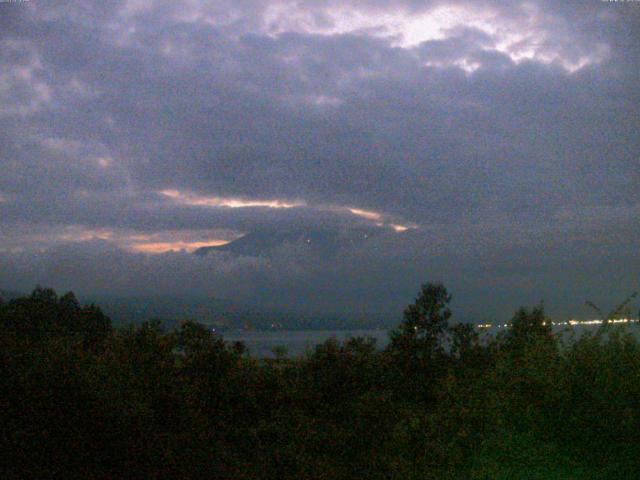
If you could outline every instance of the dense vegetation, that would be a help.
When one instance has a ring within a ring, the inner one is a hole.
[[[185,322],[176,331],[163,333],[154,321],[116,331],[97,306],[81,307],[72,293],[59,297],[51,290],[37,289],[29,296],[0,304],[0,410],[1,478],[182,478],[281,479],[623,479],[640,478],[640,343],[625,331],[611,328],[562,343],[550,330],[542,308],[517,311],[510,328],[496,338],[481,340],[470,325],[450,325],[449,295],[442,285],[427,284],[404,313],[404,320],[383,352],[376,349],[372,339],[354,338],[341,344],[331,339],[303,358],[256,359],[249,356],[241,343],[228,344],[197,323]]]

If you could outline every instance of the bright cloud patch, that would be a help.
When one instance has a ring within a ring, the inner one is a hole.
[[[160,193],[164,196],[170,198],[178,203],[193,206],[215,207],[224,208],[261,208],[286,209],[300,207],[306,205],[302,202],[296,201],[292,202],[280,200],[253,200],[225,197],[210,197],[181,192],[176,190],[162,190]]]
[[[327,36],[342,35],[353,35],[376,38],[388,41],[391,46],[411,50],[426,42],[445,41],[455,37],[462,30],[475,30],[487,35],[488,41],[478,46],[480,52],[496,52],[506,55],[512,62],[533,61],[560,66],[569,72],[574,72],[586,66],[602,62],[609,56],[609,46],[605,43],[583,38],[563,19],[546,12],[546,7],[529,1],[520,5],[482,4],[435,4],[428,8],[408,8],[403,2],[372,5],[368,2],[299,2],[291,0],[281,0],[257,5],[234,2],[210,2],[188,1],[170,11],[175,21],[206,25],[223,29],[228,34],[237,38],[247,35],[267,35],[274,38],[291,33]],[[135,18],[151,9],[151,3],[129,0],[121,12],[124,26],[120,29],[119,40],[137,31]],[[425,65],[435,67],[457,67],[471,73],[481,64],[466,52],[460,51],[460,57],[443,60],[430,60]],[[175,58],[188,56],[189,46],[165,41],[161,49],[165,54]]]
[[[135,243],[130,246],[130,250],[150,254],[157,254],[172,251],[180,251],[184,250],[190,252],[202,247],[219,246],[229,243],[227,241],[216,239],[212,239],[204,241],[197,241],[191,242],[185,241],[151,242],[145,242]]]
[[[388,39],[393,46],[405,49],[411,49],[427,42],[447,40],[455,36],[460,29],[473,30],[486,34],[489,41],[480,47],[482,51],[495,51],[506,55],[515,63],[530,60],[547,64],[556,63],[571,73],[590,64],[601,62],[608,54],[608,47],[601,42],[580,47],[566,25],[554,17],[544,14],[540,6],[529,4],[523,5],[520,18],[504,18],[497,9],[476,8],[472,5],[440,6],[420,12],[409,12],[401,8],[369,10],[348,4],[323,10],[321,15],[317,10],[302,9],[287,3],[278,3],[269,7],[264,14],[264,27],[267,34],[274,35],[295,32],[328,35],[346,34],[365,35]],[[471,58],[463,56],[446,60],[426,62],[428,66],[456,66],[468,72],[476,70],[481,64]]]
[[[351,215],[372,222],[379,227],[391,228],[397,233],[418,227],[414,224],[404,225],[390,222],[388,216],[382,213],[355,207],[350,207],[331,205],[320,205],[312,206],[303,201],[289,201],[276,199],[272,200],[264,200],[242,199],[230,197],[203,196],[171,189],[166,189],[159,192],[163,196],[179,204],[193,206],[216,208],[256,208],[279,209],[304,208],[325,212]]]
[[[347,208],[347,209],[351,214],[370,220],[374,220],[378,221],[382,218],[381,214],[377,212],[364,210],[356,208]]]

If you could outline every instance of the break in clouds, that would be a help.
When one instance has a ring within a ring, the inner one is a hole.
[[[424,280],[443,280],[454,294],[454,308],[471,317],[477,312],[508,315],[517,305],[546,299],[550,313],[578,313],[586,297],[611,305],[639,286],[640,246],[640,134],[640,5],[633,2],[357,1],[176,1],[48,2],[0,3],[0,289],[30,289],[36,282],[85,294],[199,294],[316,311],[399,312]],[[191,252],[206,245],[221,245],[253,232],[332,232],[332,242],[320,251],[287,241],[266,256],[223,252],[198,257]]]

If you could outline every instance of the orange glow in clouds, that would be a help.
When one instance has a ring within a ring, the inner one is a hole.
[[[130,245],[129,249],[137,252],[151,254],[158,254],[167,252],[184,250],[190,252],[202,247],[215,246],[220,246],[228,243],[228,241],[216,239],[205,241],[199,241],[191,242],[185,241],[163,242],[159,242],[139,243]]]
[[[347,210],[352,214],[369,220],[373,220],[377,221],[381,219],[382,215],[378,212],[370,211],[365,210],[356,208],[348,208]]]
[[[218,246],[226,244],[238,235],[226,231],[204,230],[168,231],[149,233],[143,233],[127,230],[92,229],[75,226],[66,228],[61,232],[47,235],[43,234],[31,235],[29,239],[31,243],[46,243],[52,241],[65,243],[84,242],[95,240],[103,240],[114,244],[123,249],[130,251],[149,254],[157,254],[172,251],[183,251],[191,252],[201,247],[208,246]]]

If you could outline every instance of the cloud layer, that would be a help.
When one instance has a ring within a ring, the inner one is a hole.
[[[553,2],[329,1],[129,1],[0,3],[0,250],[2,257],[0,284],[42,282],[74,288],[73,276],[89,270],[97,275],[79,283],[104,290],[97,267],[121,258],[122,271],[113,288],[125,291],[143,290],[148,281],[133,271],[146,271],[168,289],[186,285],[210,294],[220,293],[201,285],[225,285],[224,294],[323,308],[312,292],[322,288],[327,308],[376,309],[398,307],[424,279],[449,279],[470,297],[496,305],[511,297],[529,301],[554,283],[581,295],[607,284],[604,300],[638,286],[640,211],[640,138],[637,131],[640,103],[640,8],[632,2]],[[341,253],[342,259],[315,265],[294,252],[269,261],[268,269],[260,259],[196,259],[186,254],[140,255],[225,242],[257,229],[322,228],[338,230],[379,225],[384,231],[376,245]],[[576,301],[554,297],[565,311]]]

